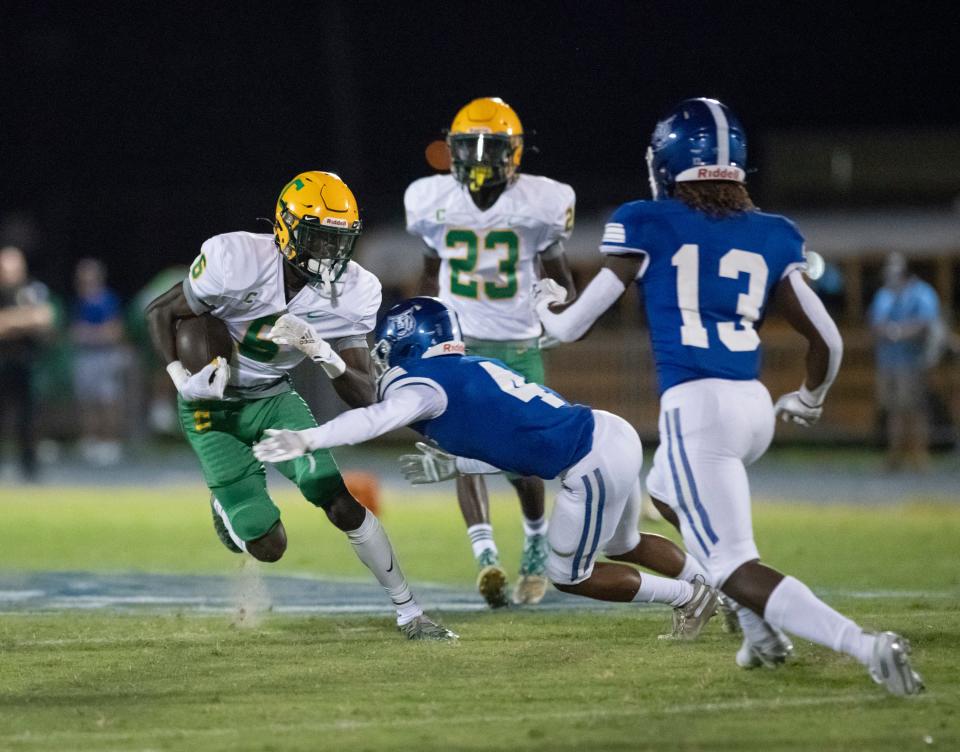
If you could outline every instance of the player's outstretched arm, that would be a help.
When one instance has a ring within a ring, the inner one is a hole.
[[[537,313],[547,334],[563,342],[572,342],[584,336],[600,316],[621,297],[630,281],[634,280],[641,269],[642,257],[633,255],[605,257],[604,265],[575,302],[565,303],[565,291],[551,279],[540,280],[534,287],[535,305]]]
[[[805,426],[813,425],[820,417],[824,400],[829,389],[836,377],[842,360],[843,344],[837,327],[818,296],[809,288],[799,270],[794,270],[776,289],[776,301],[790,325],[807,340],[806,377],[799,390],[782,396],[776,403],[776,413],[785,421],[792,421]]]
[[[278,462],[290,460],[318,449],[359,444],[415,422],[431,418],[443,412],[446,406],[444,397],[431,387],[420,385],[409,385],[391,392],[382,402],[366,407],[350,410],[315,428],[297,431],[268,429],[261,441],[254,445],[254,454],[261,461]]]

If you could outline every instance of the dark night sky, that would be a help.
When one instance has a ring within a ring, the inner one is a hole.
[[[956,10],[944,17],[943,3],[615,2],[356,2],[191,4],[180,14],[145,3],[76,5],[37,1],[3,4],[0,34],[2,117],[0,216],[28,212],[43,229],[32,253],[34,268],[62,288],[76,257],[93,254],[111,261],[113,283],[127,294],[168,263],[190,259],[203,238],[224,231],[256,228],[255,217],[271,215],[276,192],[289,177],[305,168],[338,170],[359,197],[369,228],[401,221],[403,188],[428,170],[421,154],[461,105],[475,96],[500,95],[516,108],[542,153],[526,157],[523,168],[569,182],[577,189],[580,212],[598,211],[644,192],[642,157],[652,125],[661,113],[686,96],[715,95],[737,111],[755,142],[771,129],[960,126],[960,29]]]

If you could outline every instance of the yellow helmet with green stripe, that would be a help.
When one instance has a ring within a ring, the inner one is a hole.
[[[357,202],[352,192],[340,177],[333,173],[320,171],[308,171],[298,175],[283,188],[276,204],[274,234],[278,249],[295,271],[314,287],[337,281],[346,267],[362,229]]]

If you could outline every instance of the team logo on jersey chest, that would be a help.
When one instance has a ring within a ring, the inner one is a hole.
[[[416,330],[416,320],[412,311],[406,311],[398,315],[389,317],[389,325],[395,330],[397,338],[402,338],[407,336]]]

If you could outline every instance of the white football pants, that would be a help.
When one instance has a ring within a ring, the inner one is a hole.
[[[646,479],[647,489],[651,496],[670,505],[681,522],[681,530],[687,551],[700,561],[709,574],[710,584],[719,587],[741,564],[760,557],[753,538],[750,493],[746,467],[763,455],[772,440],[775,420],[769,392],[759,381],[737,381],[711,378],[687,382],[668,389],[662,396],[659,422],[660,444],[655,454],[653,467]]]
[[[616,555],[631,550],[639,543],[638,523],[640,510],[639,477],[642,466],[642,445],[634,428],[622,418],[604,411],[594,410],[595,428],[590,452],[560,476],[561,485],[549,523],[548,537],[550,549],[546,571],[551,581],[561,584],[575,584],[588,578],[592,572],[596,558],[600,554]]]

